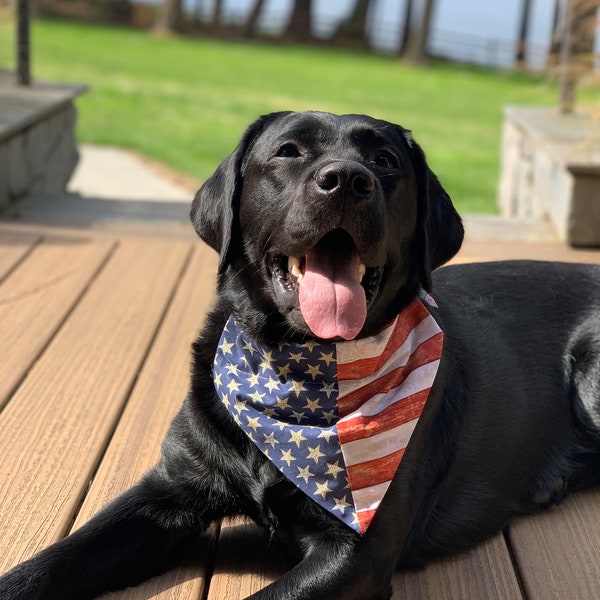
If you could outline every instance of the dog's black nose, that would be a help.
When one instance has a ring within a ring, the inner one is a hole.
[[[374,176],[363,166],[357,162],[347,161],[335,161],[329,163],[318,170],[315,175],[315,180],[318,187],[321,192],[331,196],[341,193],[352,195],[355,199],[359,200],[366,199],[371,196],[375,188],[375,183]]]

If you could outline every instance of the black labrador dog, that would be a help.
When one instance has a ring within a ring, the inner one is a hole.
[[[11,570],[0,579],[1,600],[84,599],[138,583],[170,567],[195,548],[210,523],[227,515],[248,515],[284,545],[292,561],[289,573],[251,597],[263,599],[389,599],[393,569],[419,566],[436,555],[463,550],[493,535],[515,515],[530,513],[557,502],[568,492],[596,484],[600,478],[600,267],[526,261],[453,266],[434,271],[458,252],[463,236],[461,220],[408,130],[367,116],[285,112],[262,117],[249,127],[239,144],[195,196],[191,216],[198,235],[219,253],[218,301],[193,349],[191,390],[166,439],[159,464],[79,530]]]

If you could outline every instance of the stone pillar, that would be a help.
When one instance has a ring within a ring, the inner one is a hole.
[[[549,220],[562,240],[574,246],[600,246],[600,123],[594,116],[583,113],[561,114],[557,109],[532,107],[510,107],[506,109],[502,145],[502,158],[498,200],[502,216]]]
[[[0,208],[23,197],[33,195],[54,195],[64,192],[79,158],[75,134],[77,112],[72,99],[85,89],[81,87],[47,86],[18,87],[0,86],[0,107],[4,116],[0,128]]]

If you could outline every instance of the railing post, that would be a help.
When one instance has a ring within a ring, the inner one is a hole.
[[[20,85],[30,85],[31,81],[30,68],[30,23],[29,0],[17,0],[17,34],[16,38],[17,46],[17,80]]]

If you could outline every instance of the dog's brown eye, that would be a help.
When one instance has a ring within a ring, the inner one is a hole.
[[[398,164],[395,156],[388,152],[379,153],[374,162],[378,166],[385,168],[397,168]]]
[[[292,158],[299,157],[300,153],[296,145],[292,143],[284,143],[278,150],[276,154],[277,157]]]

